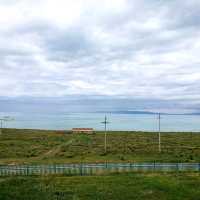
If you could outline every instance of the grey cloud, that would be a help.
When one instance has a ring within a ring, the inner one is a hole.
[[[200,60],[198,54],[200,47],[199,33],[200,3],[196,0],[184,2],[179,0],[173,1],[163,1],[150,0],[135,1],[125,0],[125,8],[117,11],[104,8],[101,2],[97,1],[95,5],[89,1],[86,2],[86,6],[81,7],[81,13],[78,19],[72,19],[71,24],[65,24],[65,20],[61,19],[62,15],[55,21],[49,20],[48,16],[44,17],[41,13],[37,13],[37,7],[32,8],[34,14],[6,29],[6,33],[0,30],[0,35],[2,39],[0,51],[1,64],[0,69],[0,96],[19,96],[23,95],[34,96],[63,96],[73,94],[120,96],[124,96],[130,98],[135,97],[148,99],[153,96],[160,99],[181,99],[182,96],[189,101],[198,100],[198,95],[200,76],[199,66]],[[7,8],[15,6],[19,3],[10,2],[7,6]],[[88,10],[90,3],[93,10]],[[26,8],[27,4],[22,8],[27,12]],[[48,0],[43,0],[47,6]],[[60,19],[62,23],[58,25]],[[113,0],[112,5],[116,4]],[[52,15],[50,13],[43,15]],[[0,6],[5,4],[0,3]]]
[[[95,45],[86,34],[80,29],[75,29],[71,28],[70,30],[67,30],[63,32],[58,32],[54,31],[52,35],[46,36],[48,37],[44,39],[44,47],[47,51],[48,53],[49,59],[56,60],[56,58],[59,60],[63,60],[65,61],[73,59],[78,59],[81,57],[88,56],[95,51]]]

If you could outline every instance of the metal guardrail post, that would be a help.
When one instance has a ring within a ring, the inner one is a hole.
[[[58,173],[57,172],[57,168],[55,164],[54,166],[54,174]]]
[[[79,170],[81,177],[83,175],[82,168],[82,162],[80,165],[80,172]]]
[[[105,173],[106,172],[108,171],[108,165],[106,161],[104,164]]]

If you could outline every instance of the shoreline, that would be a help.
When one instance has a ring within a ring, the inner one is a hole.
[[[17,130],[28,131],[37,131],[41,132],[39,131],[50,132],[58,132],[71,134],[72,130],[70,129],[49,129],[33,128],[11,128],[7,127],[9,128],[2,128],[2,132],[4,130],[15,130],[19,131]],[[148,130],[150,131],[144,130],[146,131],[140,130],[108,130],[105,132],[112,133],[142,133],[157,133],[160,131],[152,131]],[[197,134],[200,133],[200,129],[199,131],[163,131],[163,130],[159,132],[166,134],[175,133],[173,134],[180,133],[193,133]],[[94,128],[94,132],[97,133],[103,133],[106,131],[102,130],[95,130]]]

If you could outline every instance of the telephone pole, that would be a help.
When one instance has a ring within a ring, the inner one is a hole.
[[[103,122],[100,122],[104,124],[104,151],[106,154],[107,150],[107,125],[109,122],[108,123],[107,118],[105,115],[105,118]]]
[[[3,119],[0,119],[0,136],[2,133],[2,127]]]
[[[158,117],[158,121],[159,125],[158,123],[159,134],[158,132],[159,136],[159,152],[161,152],[161,122],[160,124],[161,120],[161,115],[159,112]]]
[[[0,118],[0,136],[2,134],[3,122],[8,121],[12,121],[15,119],[8,116],[3,116],[5,117]]]

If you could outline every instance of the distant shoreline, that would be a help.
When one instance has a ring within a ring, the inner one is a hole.
[[[17,130],[32,131],[36,131],[53,132],[59,132],[64,133],[62,132],[68,133],[68,134],[72,132],[72,130],[70,129],[43,129],[37,128],[39,129],[35,128],[34,129],[32,128],[2,128],[2,130]],[[152,133],[158,133],[158,131],[150,131],[134,130],[129,130],[131,131],[125,130],[108,130],[105,132],[112,133],[123,133],[121,132],[126,133],[145,133],[149,134]],[[200,133],[200,131],[162,131],[160,132],[166,134],[170,133],[174,134],[179,133],[196,133],[196,134]],[[95,133],[103,133],[106,131],[102,130],[95,130],[94,128]],[[90,126],[89,128],[91,128]]]

